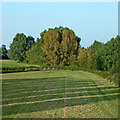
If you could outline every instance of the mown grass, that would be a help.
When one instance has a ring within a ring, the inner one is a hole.
[[[38,65],[35,65],[22,62],[20,62],[12,60],[0,60],[0,65],[1,63],[0,67],[2,71],[0,72],[4,73],[15,72],[28,71],[32,71],[37,70],[42,66]]]
[[[58,70],[54,71],[40,71],[15,73],[11,73],[3,74],[2,77],[3,81],[2,82],[2,117],[5,118],[118,118],[118,96],[119,94],[118,89],[120,89],[113,84],[114,83],[109,83],[108,81],[97,75],[92,73],[81,71]]]
[[[0,70],[0,72],[5,73],[21,72],[29,71],[33,71],[48,70],[56,70],[54,69],[59,70],[57,69],[66,70],[73,70],[71,71],[76,70],[82,70],[78,67],[66,66],[63,67],[62,65],[61,67],[59,66],[54,67],[45,65],[35,65],[22,62],[19,62],[11,60],[0,60],[0,68],[3,68],[1,69]],[[113,73],[109,71],[105,71],[93,70],[86,70],[86,71],[94,73],[99,75],[111,82],[113,82],[117,85],[115,86],[119,86],[120,88],[120,84],[119,73]]]
[[[106,79],[110,82],[114,82],[116,86],[120,87],[120,78],[119,80],[120,76],[119,77],[120,74],[118,73],[114,73],[110,71],[104,71],[92,70],[88,70],[88,71],[99,75],[105,79]]]
[[[2,68],[16,68],[23,67],[36,66],[40,66],[38,65],[33,65],[26,63],[16,61],[12,60],[0,60],[1,65],[2,63]]]

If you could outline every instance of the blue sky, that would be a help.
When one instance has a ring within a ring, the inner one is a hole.
[[[9,49],[9,46],[13,39],[17,32],[18,33],[23,33],[28,36],[29,35],[33,36],[36,40],[37,37],[40,37],[40,33],[46,29],[60,26],[67,27],[73,30],[74,30],[75,34],[81,38],[81,43],[80,43],[82,47],[87,47],[91,45],[94,41],[95,40],[97,40],[104,43],[108,41],[113,37],[116,37],[118,33],[118,3],[116,2],[65,2],[55,2],[57,3],[51,2],[44,2],[46,3],[40,2],[23,2],[18,3],[12,2],[5,2],[3,3],[2,4],[2,44],[5,44]]]

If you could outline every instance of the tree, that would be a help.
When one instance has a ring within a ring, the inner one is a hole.
[[[63,28],[61,25],[60,27],[50,28],[48,30],[44,30],[44,31],[40,33],[41,39],[37,38],[37,40],[33,46],[31,48],[29,47],[32,45],[30,44],[29,43],[27,47],[26,48],[25,53],[23,53],[21,57],[25,55],[25,57],[20,59],[25,59],[26,56],[26,61],[30,62],[29,63],[41,64],[45,63],[54,66],[62,65],[60,66],[71,65],[76,65],[77,63],[78,49],[80,46],[80,38],[78,36],[77,37],[73,31],[67,28]],[[16,41],[20,41],[21,39],[33,39],[30,37],[26,37],[23,33],[20,37],[19,35],[15,37],[13,42]],[[17,58],[14,56],[12,56],[12,52],[11,53],[11,58]],[[11,48],[16,45],[11,45]],[[16,39],[20,39],[20,40],[16,40]],[[28,50],[28,48],[30,48],[31,49]],[[19,55],[21,52],[20,50]],[[21,40],[23,41],[25,40]],[[20,46],[19,44],[18,46]],[[12,51],[12,49],[10,50]],[[18,49],[17,51],[19,51]]]
[[[90,69],[96,70],[97,68],[97,56],[95,52],[93,51],[88,50],[88,64],[87,68]]]
[[[42,47],[41,47],[43,52],[45,53],[46,57],[45,56],[47,63],[48,63],[55,66],[59,64],[59,55],[60,41],[60,34],[58,33],[59,32],[53,29],[49,29],[44,35],[43,37],[44,41]]]
[[[93,44],[88,48],[90,52],[91,55],[94,56],[94,60],[96,60],[96,69],[101,70],[103,70],[103,62],[104,62],[103,58],[104,50],[103,52],[104,48],[104,44],[100,42],[95,40]]]
[[[86,70],[88,66],[88,50],[87,49],[83,49],[79,48],[78,56],[77,60],[78,58],[78,64],[80,68]]]
[[[91,49],[93,51],[94,51],[98,52],[104,44],[100,42],[95,40],[94,43],[88,48]]]
[[[8,50],[7,50],[5,45],[2,45],[0,49],[0,59],[9,59],[7,54],[8,52]]]
[[[23,33],[17,33],[13,40],[13,41],[10,45],[10,49],[8,53],[8,54],[11,60],[12,59],[13,60],[24,61],[26,57],[26,51],[28,51],[34,43],[34,38],[31,36],[26,37]]]
[[[118,55],[119,51],[119,47],[117,46],[119,46],[120,36],[115,37],[117,38],[113,38],[105,44],[103,57],[104,61],[103,66],[104,70],[109,71],[115,72],[119,72],[119,56]]]
[[[79,48],[78,57],[77,56],[78,62],[78,64],[80,68],[84,70],[89,69],[96,69],[96,60],[95,53],[90,51],[89,49],[81,48]]]
[[[76,60],[77,58],[79,45],[80,39],[81,38],[77,37],[73,31],[68,29],[69,28],[64,28],[60,26],[61,27],[55,27],[54,29],[50,28],[47,30],[49,31],[45,30],[44,31],[40,33],[41,38],[37,40],[37,41],[33,47],[27,52],[26,51],[27,56],[27,60],[29,63],[33,63],[42,64],[43,61],[50,65],[54,66],[63,65],[61,66],[68,65],[72,65],[76,64]],[[66,55],[68,56],[65,56]]]
[[[60,65],[64,65],[62,66],[67,65],[71,65],[76,64],[77,54],[78,56],[78,50],[79,46],[80,38],[77,37],[73,31],[68,29],[69,28],[64,28],[62,31],[62,40],[60,46]]]
[[[50,28],[49,27],[48,31],[45,31],[44,36],[42,33],[43,37],[43,43],[42,47],[41,47],[43,51],[46,56],[45,58],[47,62],[48,63],[54,66],[58,66],[58,65],[62,66],[67,65],[71,65],[76,64],[76,59],[78,54],[78,50],[79,46],[80,38],[76,36],[74,32],[73,31],[68,29],[69,28],[64,28],[60,26],[61,27],[55,27],[54,29]]]
[[[42,44],[43,44],[43,40],[38,38],[37,39],[37,40],[35,44],[26,52],[26,58],[27,62],[28,62],[32,64],[40,64],[41,65],[45,63],[44,56],[44,54],[41,48]]]
[[[90,55],[94,54],[94,56],[95,56],[93,60],[96,60],[97,64],[96,66],[97,68],[95,69],[102,70],[115,72],[119,72],[120,71],[119,64],[119,49],[120,43],[119,45],[120,37],[120,36],[115,37],[117,38],[112,38],[111,40],[104,44],[97,41],[94,42],[93,45],[92,45],[88,48],[92,54]]]

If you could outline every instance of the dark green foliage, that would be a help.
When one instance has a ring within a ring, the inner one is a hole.
[[[104,59],[103,67],[105,71],[119,72],[119,71],[118,60],[119,62],[118,55],[119,50],[118,47],[118,42],[120,39],[120,37],[118,36],[115,38],[113,38],[105,44],[104,49],[103,59]]]
[[[119,62],[118,55],[118,51],[119,53],[118,46],[118,42],[120,39],[120,38],[118,35],[116,38],[112,38],[111,40],[104,44],[97,41],[94,42],[93,45],[90,46],[89,49],[93,54],[93,51],[96,55],[96,58],[95,58],[97,62],[97,68],[95,69],[99,70],[110,71],[115,72],[119,72],[120,70],[119,71],[118,60]]]
[[[35,44],[26,52],[26,59],[28,63],[35,64],[40,64],[41,65],[45,63],[43,62],[45,62],[43,58],[44,58],[44,55],[42,50],[41,47],[43,43],[42,37],[41,39],[37,38],[37,40]]]
[[[7,50],[5,45],[2,45],[1,49],[0,47],[0,59],[9,59],[8,54],[7,56],[8,51],[9,50]]]
[[[93,51],[100,52],[101,47],[104,45],[104,44],[100,42],[95,40],[94,43],[88,48],[91,49]]]
[[[26,37],[23,33],[17,33],[13,40],[12,44],[10,44],[10,49],[8,53],[8,54],[11,60],[12,59],[13,60],[24,61],[26,57],[26,51],[28,51],[34,43],[34,38],[30,36]]]

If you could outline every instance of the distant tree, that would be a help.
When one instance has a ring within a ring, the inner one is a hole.
[[[6,50],[6,45],[2,45],[0,49],[0,59],[9,59],[7,54],[8,52],[7,48]]]
[[[28,51],[34,43],[34,38],[31,36],[26,37],[23,33],[17,33],[13,40],[13,41],[10,45],[10,49],[8,53],[8,54],[11,60],[12,59],[13,60],[24,61],[26,57],[26,51]]]

